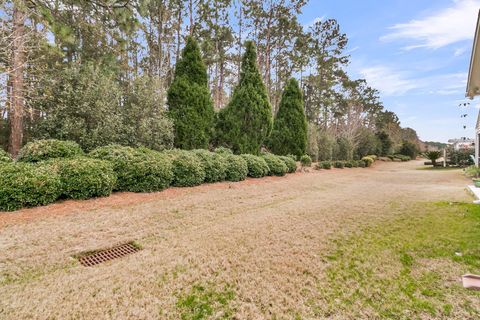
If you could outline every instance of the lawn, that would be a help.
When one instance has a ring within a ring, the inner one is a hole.
[[[284,177],[272,177],[235,183],[217,183],[150,194],[119,193],[108,198],[66,202],[0,215],[0,318],[11,319],[37,318],[44,319],[113,318],[144,319],[366,319],[378,318],[395,319],[474,319],[480,316],[480,293],[462,288],[459,278],[465,273],[480,273],[479,228],[480,212],[464,189],[467,180],[457,171],[416,170],[418,162],[380,163],[369,169],[337,169],[297,173]],[[143,250],[129,256],[92,267],[82,267],[74,257],[80,253],[103,248],[134,240]]]

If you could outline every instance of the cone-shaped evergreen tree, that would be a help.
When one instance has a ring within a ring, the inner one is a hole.
[[[217,144],[231,148],[236,153],[246,153],[255,154],[259,153],[260,148],[270,134],[272,126],[272,112],[270,103],[269,103],[266,90],[256,64],[256,48],[252,41],[246,41],[246,50],[242,60],[241,70],[239,83],[234,90],[230,103],[223,109],[219,112],[216,129],[217,137]]]
[[[190,149],[207,148],[213,131],[214,121],[214,111],[208,86],[208,80],[207,71],[201,57],[199,46],[193,38],[188,37],[180,60],[176,63],[174,79],[168,91],[167,96],[168,113],[174,122],[175,130],[175,138],[174,143],[177,148],[186,149]]]
[[[269,139],[269,145],[273,153],[283,155],[293,154],[299,157],[305,154],[307,142],[307,123],[305,115],[302,94],[296,79],[291,78],[284,89],[278,111],[275,117],[272,134]]]

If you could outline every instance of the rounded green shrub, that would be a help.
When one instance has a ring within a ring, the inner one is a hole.
[[[216,182],[225,180],[226,175],[227,163],[225,157],[218,153],[211,152],[207,150],[202,149],[198,149],[193,151],[193,152],[202,162],[205,172],[205,182]]]
[[[62,141],[54,139],[50,139],[48,140],[38,140],[31,142],[27,143],[20,151],[17,160],[24,162],[36,162],[50,159],[55,158],[72,158],[78,156],[85,154],[84,153],[80,146],[76,143],[72,141]]]
[[[300,161],[302,165],[302,166],[307,167],[311,166],[312,162],[312,160],[310,156],[308,155],[304,155],[300,157]]]
[[[361,160],[365,163],[366,167],[370,167],[374,162],[374,161],[371,157],[365,156],[367,157],[363,157]]]
[[[280,159],[284,162],[288,169],[288,173],[292,173],[296,172],[297,168],[297,165],[295,160],[288,156],[279,156]]]
[[[247,176],[249,171],[247,161],[243,157],[235,155],[223,155],[226,159],[227,163],[226,178],[227,181],[234,181],[232,182],[244,180]]]
[[[352,161],[347,161],[345,162],[344,163],[344,167],[349,168],[353,168],[353,164]]]
[[[315,169],[319,170],[320,169],[327,169],[327,170],[331,169],[332,165],[333,164],[329,161],[322,161],[318,163],[317,162]]]
[[[377,155],[368,155],[365,157],[369,157],[373,159],[373,161],[376,161],[377,159]]]
[[[12,162],[12,160],[10,156],[7,152],[2,149],[0,149],[0,163],[8,162]]]
[[[407,155],[397,154],[395,154],[394,157],[395,159],[399,159],[403,162],[406,162],[411,160],[411,157]]]
[[[272,154],[262,154],[262,156],[266,162],[269,168],[269,175],[272,175],[281,176],[285,175],[288,170],[288,168],[286,165],[279,157]]]
[[[241,157],[247,162],[248,172],[248,176],[255,178],[260,178],[266,176],[269,172],[269,168],[265,160],[261,157],[249,154],[242,154]]]
[[[206,176],[204,167],[201,159],[192,152],[184,151],[179,153],[172,161],[174,178],[173,181],[173,185],[179,187],[183,187],[194,186],[199,185],[204,182]]]
[[[117,181],[117,177],[114,171],[112,163],[108,161],[95,159],[84,157],[76,157],[78,158],[60,159],[54,159],[45,163],[46,166],[50,166],[59,174],[61,183],[62,196],[66,198],[77,199],[86,199],[96,197],[107,196],[111,194]]]
[[[335,161],[333,164],[333,165],[335,168],[339,168],[343,169],[345,164],[343,161]]]
[[[61,185],[60,176],[53,170],[46,166],[34,164],[22,163],[3,163],[0,167],[0,210],[5,211],[11,211],[19,209],[23,207],[29,207],[48,204],[53,202],[61,195]]]
[[[353,160],[349,162],[351,163],[353,168],[357,168],[358,166],[358,161],[357,160]]]
[[[361,168],[365,168],[366,166],[365,162],[362,160],[358,160],[357,162],[357,166]]]
[[[112,164],[117,177],[117,183],[115,189],[119,191],[146,192],[159,191],[169,187],[173,179],[172,156],[162,152],[158,152],[144,148],[135,149],[118,145],[107,145],[109,146],[100,147],[90,152],[89,156],[96,159],[109,160]]]

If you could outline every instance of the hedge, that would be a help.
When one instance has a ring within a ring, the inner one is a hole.
[[[193,151],[193,152],[202,162],[205,172],[205,182],[209,182],[209,183],[221,181],[225,180],[226,176],[227,163],[226,159],[222,154],[210,152],[207,150],[202,149],[198,149]]]
[[[179,187],[195,186],[200,184],[204,182],[206,176],[204,167],[201,159],[191,152],[185,151],[181,151],[183,152],[171,153],[173,156],[172,166],[173,164],[173,173],[174,177],[173,181],[173,185]]]
[[[86,199],[96,197],[107,196],[111,194],[117,181],[117,177],[114,171],[112,163],[108,161],[95,159],[84,157],[79,157],[68,159],[55,159],[45,163],[45,166],[51,166],[60,176],[62,196],[66,198],[77,199]]]
[[[262,154],[262,156],[266,162],[269,168],[269,175],[283,176],[287,173],[288,169],[286,165],[279,157],[272,154]]]
[[[260,178],[266,176],[269,172],[269,168],[265,160],[261,157],[249,154],[242,154],[241,157],[247,162],[248,172],[248,176],[255,178]]]
[[[246,160],[242,157],[237,155],[233,155],[225,154],[224,156],[226,159],[227,163],[226,176],[226,180],[234,182],[244,180],[247,176],[249,171],[248,168],[248,164]]]
[[[296,172],[297,168],[297,166],[296,162],[292,157],[288,156],[278,156],[285,164],[287,167],[288,171],[286,172],[291,173],[292,173]]]
[[[168,155],[144,148],[137,149],[116,145],[109,145],[104,147],[100,147],[90,152],[89,156],[96,159],[108,160],[113,164],[113,168],[117,176],[117,183],[114,190],[120,191],[143,192],[147,192],[160,191],[170,186],[173,179],[172,160]]]
[[[7,211],[11,211],[19,209],[23,207],[29,207],[48,204],[53,202],[61,195],[61,184],[60,177],[55,171],[48,167],[34,164],[22,163],[5,163],[0,166],[0,210]]]
[[[39,140],[27,143],[20,151],[17,158],[18,161],[27,162],[37,162],[50,159],[57,158],[72,158],[78,156],[85,154],[84,153],[80,146],[76,143],[72,141],[63,141],[52,139],[47,140]]]
[[[12,162],[12,160],[10,156],[7,152],[2,149],[0,149],[0,163],[7,162]]]

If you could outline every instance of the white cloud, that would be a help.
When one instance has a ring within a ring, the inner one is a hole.
[[[467,48],[465,47],[461,47],[463,48],[459,48],[455,49],[454,54],[455,58],[456,57],[463,55],[467,50]]]
[[[407,22],[394,25],[390,28],[392,32],[380,38],[383,41],[406,40],[411,43],[404,48],[408,50],[416,48],[430,48],[435,49],[446,46],[450,44],[465,40],[469,40],[473,38],[475,31],[476,22],[480,5],[480,0],[454,0],[451,6],[420,19],[411,20]]]
[[[418,85],[414,79],[408,79],[407,75],[401,72],[396,71],[389,67],[385,66],[374,66],[370,67],[362,68],[359,71],[362,77],[363,77],[367,80],[368,84],[380,91],[383,95],[393,96],[402,95],[418,87]]]
[[[454,73],[423,77],[416,77],[406,72],[399,71],[388,66],[380,65],[367,67],[360,68],[358,73],[367,80],[368,84],[377,89],[385,96],[400,96],[412,91],[417,91],[425,94],[440,95],[450,95],[457,94],[462,95],[465,89],[467,73]]]

